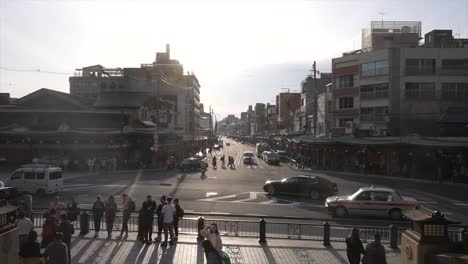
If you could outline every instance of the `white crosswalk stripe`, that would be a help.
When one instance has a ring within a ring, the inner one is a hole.
[[[64,187],[62,191],[65,192],[74,192],[81,191],[96,190],[107,189],[118,188],[122,188],[126,186],[127,185],[115,185],[111,184],[105,185],[83,184],[72,184],[74,185],[70,185],[64,186]]]

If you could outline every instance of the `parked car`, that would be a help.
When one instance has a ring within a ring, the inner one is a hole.
[[[254,153],[251,151],[244,151],[243,154],[242,158],[243,162],[243,164],[254,164]]]
[[[337,217],[342,217],[346,215],[359,215],[382,216],[388,216],[395,220],[401,219],[402,215],[402,211],[414,209],[418,206],[418,202],[415,198],[407,197],[401,195],[393,189],[380,187],[369,187],[361,188],[353,194],[349,195],[337,196],[328,197],[325,202],[325,207]]]
[[[33,193],[39,195],[50,194],[59,192],[63,190],[63,185],[62,170],[60,167],[56,167],[49,164],[29,164],[25,165],[22,165],[21,168],[15,170],[13,174],[10,178],[8,185],[12,186],[17,188],[18,192]]]
[[[278,150],[275,152],[279,155],[281,163],[282,162],[288,162],[289,160],[288,153],[286,151],[282,150]]]
[[[271,195],[282,194],[286,194],[303,195],[308,196],[313,199],[317,200],[323,197],[327,197],[338,193],[338,189],[336,184],[324,178],[316,176],[302,175],[286,178],[279,180],[272,180],[266,181],[263,187],[264,191]]]
[[[267,164],[272,165],[278,165],[280,161],[280,159],[279,155],[275,152],[269,152],[271,151],[267,152],[265,157],[264,159]]]
[[[189,158],[187,158],[182,161],[178,166],[180,170],[184,171],[188,171],[199,170],[201,167],[201,163],[200,159],[193,157]]]

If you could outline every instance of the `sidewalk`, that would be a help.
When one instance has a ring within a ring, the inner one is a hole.
[[[74,236],[72,243],[72,263],[176,263],[180,264],[191,263],[201,264],[205,263],[204,252],[195,235],[181,235],[178,242],[173,247],[162,248],[154,242],[151,246],[143,245],[136,239],[136,232],[129,233],[129,237],[124,240],[117,240],[113,238],[108,241],[105,237],[105,232],[101,232],[99,238],[93,238],[93,232],[84,236]],[[291,264],[295,263],[326,264],[347,263],[346,246],[344,242],[334,242],[331,247],[324,247],[320,241],[287,240],[271,239],[263,245],[258,242],[258,238],[245,238],[223,237],[224,251],[230,255],[232,264],[249,264],[286,263]],[[387,263],[392,264],[400,263],[400,251],[386,247],[387,255]],[[119,234],[115,232],[114,237]]]

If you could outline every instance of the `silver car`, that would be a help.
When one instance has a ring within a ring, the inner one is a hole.
[[[401,219],[402,215],[402,211],[414,209],[418,206],[418,201],[414,198],[402,196],[393,189],[380,187],[368,187],[360,188],[358,191],[351,195],[339,196],[334,196],[326,198],[325,205],[328,210],[338,217],[342,217],[346,215],[359,215],[382,216],[388,216],[395,220]]]

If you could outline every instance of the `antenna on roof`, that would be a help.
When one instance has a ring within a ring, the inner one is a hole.
[[[383,7],[379,13],[381,16],[382,29],[383,29],[384,19],[384,15],[388,13],[384,12],[384,11]]]

